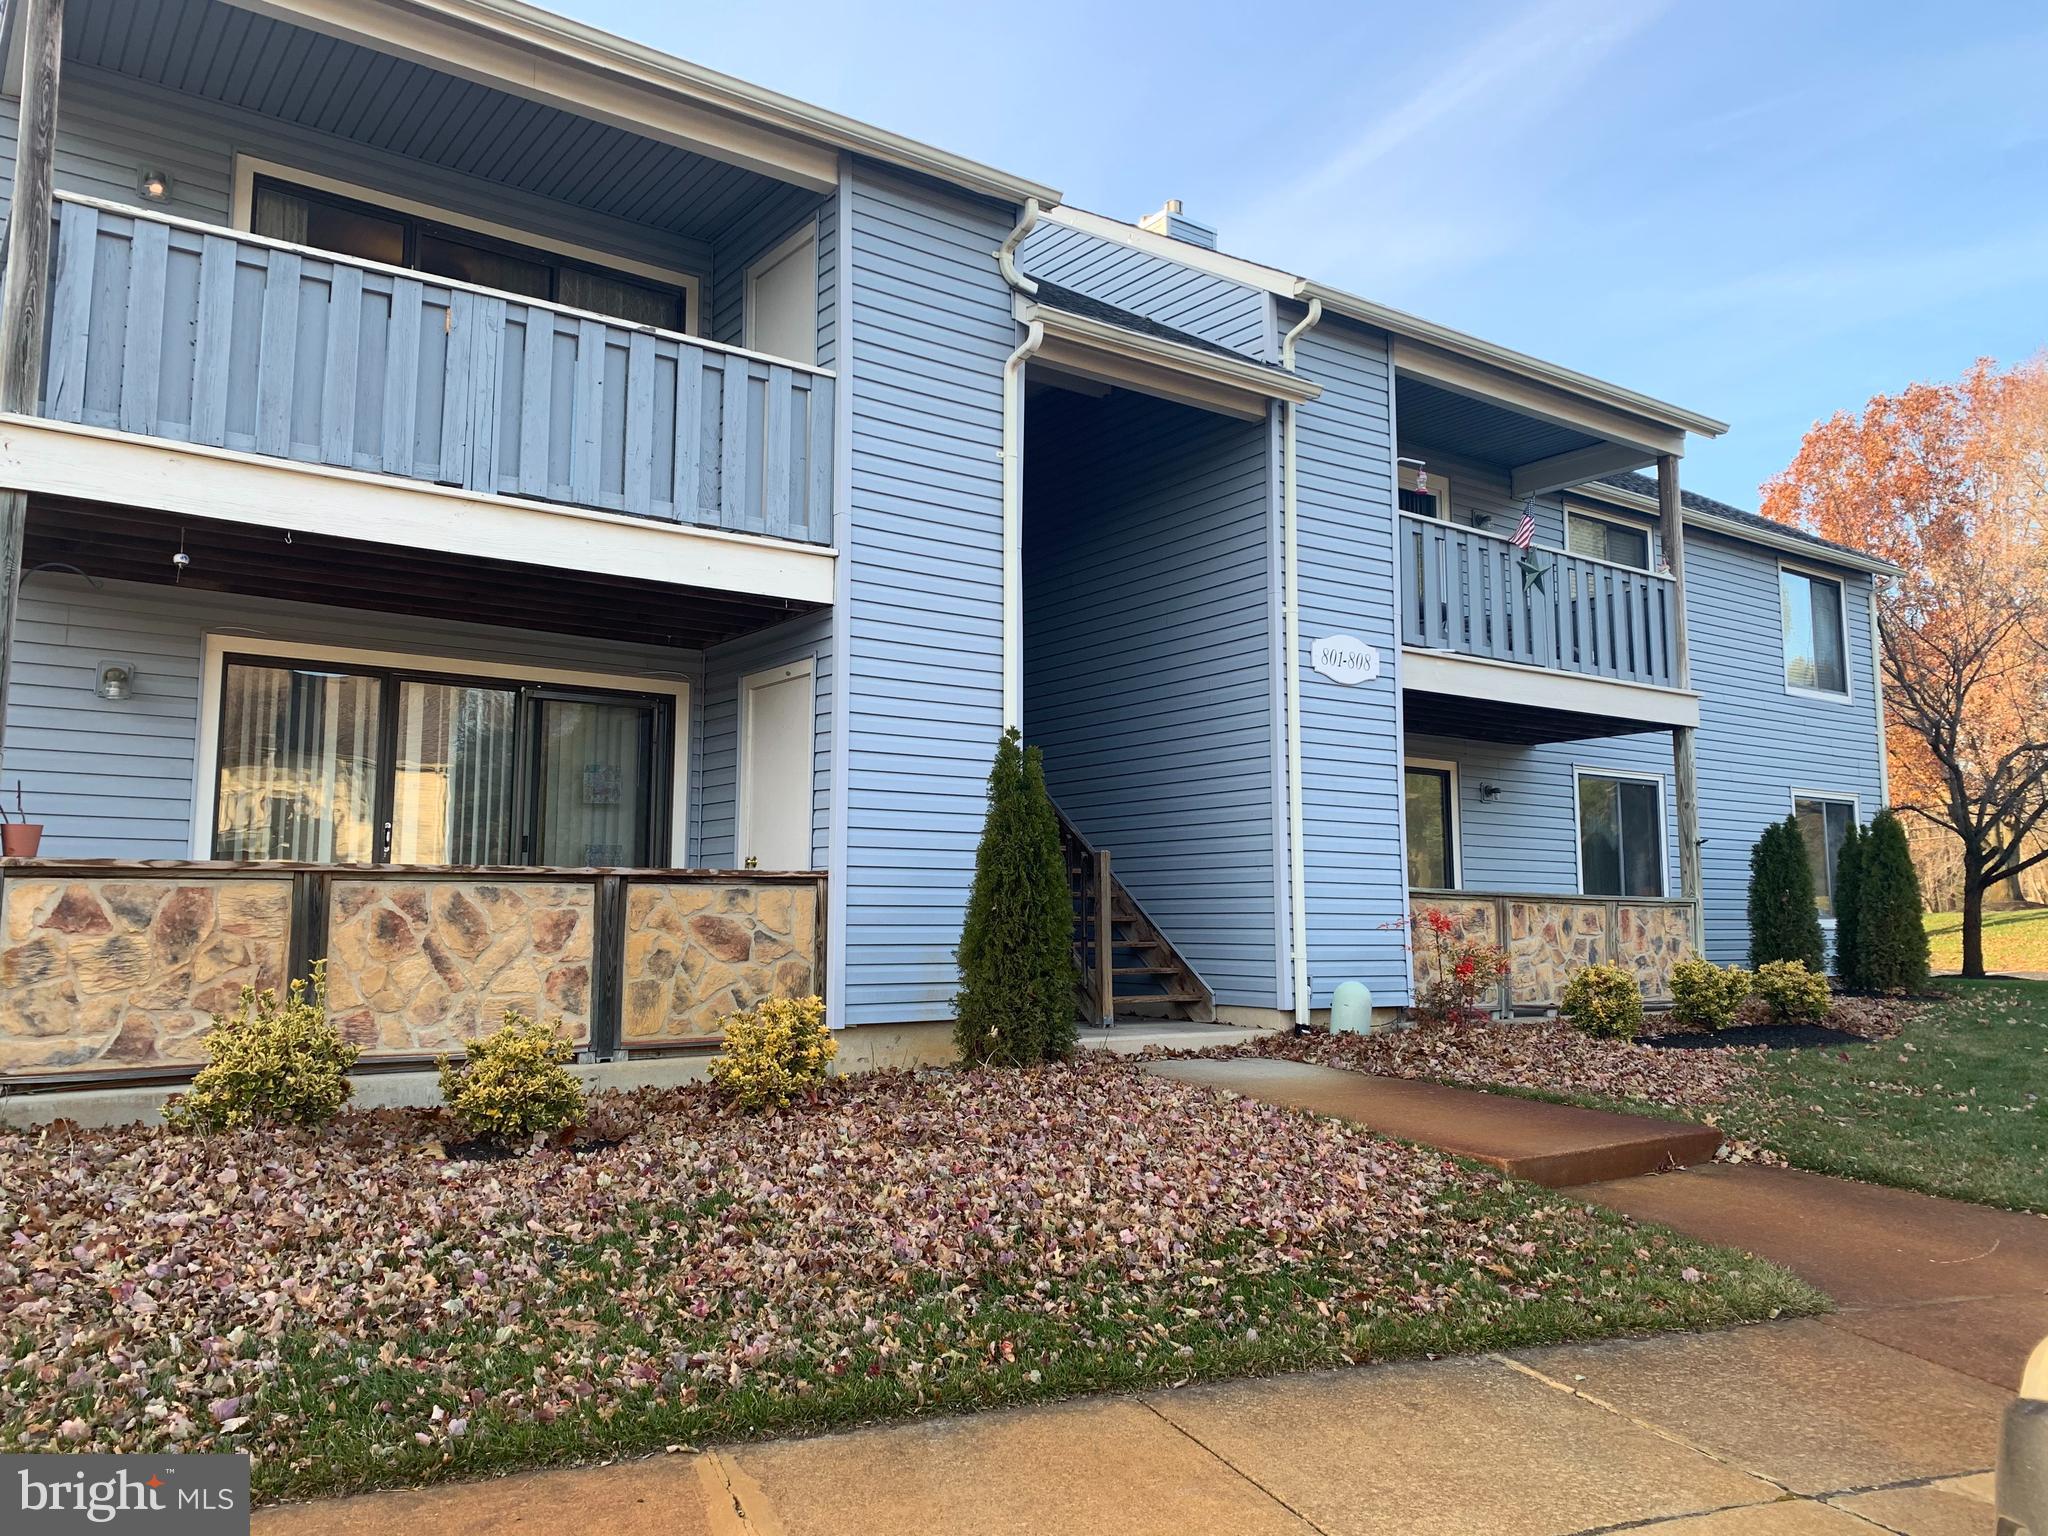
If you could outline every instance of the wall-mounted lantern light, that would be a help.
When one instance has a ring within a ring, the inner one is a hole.
[[[137,185],[140,194],[144,200],[154,203],[167,202],[171,194],[172,184],[169,174],[161,170],[145,168],[139,173]]]
[[[122,702],[132,697],[135,679],[135,668],[128,662],[107,661],[101,663],[97,670],[95,689],[98,698],[112,702]]]
[[[1478,794],[1482,802],[1490,803],[1499,799],[1503,792],[1500,786],[1490,783],[1483,782],[1479,785]]]

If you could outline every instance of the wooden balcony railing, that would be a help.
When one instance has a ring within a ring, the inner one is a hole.
[[[833,377],[829,372],[516,296],[86,198],[58,197],[43,415],[153,437],[748,533],[826,544],[831,536]]]
[[[1667,687],[1677,686],[1674,621],[1678,597],[1672,577],[1538,546],[1526,553],[1542,573],[1540,584],[1525,577],[1522,554],[1503,535],[1405,513],[1399,518],[1401,627],[1404,644],[1597,677]]]

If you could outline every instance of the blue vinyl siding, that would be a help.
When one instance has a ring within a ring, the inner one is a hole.
[[[1871,578],[1796,559],[1789,563],[1843,578],[1851,693],[1843,704],[1785,692],[1778,556],[1767,549],[1688,528],[1686,549],[1692,684],[1702,697],[1698,745],[1705,925],[1709,955],[1724,963],[1747,961],[1746,907],[1749,851],[1766,825],[1789,814],[1794,790],[1857,799],[1865,823],[1883,804],[1882,753],[1870,612]]]
[[[1664,786],[1665,895],[1678,895],[1676,813],[1671,740],[1667,731],[1524,747],[1481,741],[1409,734],[1406,757],[1456,762],[1459,782],[1458,835],[1464,889],[1570,895],[1579,890],[1574,769],[1659,778]],[[1501,790],[1490,802],[1481,796],[1486,784]]]
[[[1297,481],[1305,894],[1313,1007],[1326,1007],[1335,985],[1353,979],[1366,983],[1379,1003],[1404,1003],[1408,995],[1407,956],[1396,923],[1406,910],[1405,861],[1401,835],[1398,664],[1392,525],[1394,502],[1390,369],[1383,337],[1327,319],[1298,343],[1297,368],[1324,387],[1322,397],[1300,408]],[[1345,633],[1379,648],[1384,664],[1379,679],[1352,687],[1339,686],[1311,670],[1306,657],[1316,638]],[[1300,317],[1291,305],[1278,318],[1283,328]]]
[[[738,691],[745,677],[809,658],[813,660],[813,741],[812,866],[826,868],[830,800],[832,656],[830,612],[803,616],[704,652],[699,752],[700,788],[697,803],[696,861],[713,868],[735,867],[737,777],[739,772]]]
[[[1268,345],[1267,296],[1263,292],[1049,220],[1036,227],[1024,242],[1019,261],[1026,272],[1251,356],[1264,356]]]
[[[109,582],[96,587],[74,576],[33,572],[24,579],[7,707],[5,783],[21,781],[28,808],[46,827],[43,852],[51,857],[186,858],[192,855],[194,784],[199,734],[200,675],[208,633],[648,677],[699,679],[700,653],[197,591]],[[137,670],[134,695],[121,703],[99,700],[92,686],[101,661],[126,661]],[[695,809],[702,728],[692,717],[689,806]],[[693,863],[698,840],[694,824],[688,841]],[[693,718],[703,689],[691,687]]]
[[[1001,725],[1001,366],[1018,338],[1009,297],[991,254],[1015,222],[1015,212],[856,165],[850,199],[851,287],[840,313],[850,314],[852,423],[846,675],[849,723],[844,792],[846,902],[843,1023],[908,1022],[949,1018],[958,976],[955,955],[984,812],[986,775]]]
[[[1233,420],[1121,391],[1099,401],[1047,390],[1029,406],[1025,534],[1025,730],[1044,751],[1052,795],[1093,842],[1110,851],[1120,877],[1225,1005],[1277,1006],[1279,917],[1275,902],[1272,752],[1277,733],[1273,704],[1269,559],[1272,510],[1266,423]]]
[[[1882,805],[1883,787],[1869,606],[1870,578],[1843,572],[1852,695],[1839,704],[1784,691],[1777,556],[1770,550],[1689,527],[1686,547],[1693,686],[1700,696],[1701,724],[1697,740],[1704,917],[1708,954],[1719,963],[1744,963],[1748,948],[1746,905],[1750,848],[1766,826],[1789,815],[1794,792],[1856,800],[1864,822]],[[1577,889],[1573,767],[1660,775],[1664,781],[1669,891],[1678,893],[1675,790],[1669,733],[1657,732],[1523,748],[1485,742],[1410,735],[1407,755],[1459,764],[1462,877],[1468,889],[1567,893]],[[1484,783],[1503,791],[1490,803],[1480,797]],[[1453,479],[1454,503],[1464,505],[1465,493]]]

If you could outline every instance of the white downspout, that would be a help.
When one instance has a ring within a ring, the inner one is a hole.
[[[1026,364],[1044,342],[1044,322],[1032,319],[1022,341],[1007,357],[1003,373],[1001,474],[1002,666],[1002,717],[1004,729],[1021,728],[1022,658],[1023,628],[1021,563],[1022,543],[1023,441],[1022,375]],[[1014,255],[1039,218],[1040,206],[1034,197],[1025,201],[1019,222],[994,254],[1003,278],[1014,291],[1028,299],[1037,293],[1037,283],[1017,269]]]
[[[1031,320],[1024,338],[1005,360],[1003,390],[1002,504],[1002,715],[1004,729],[1021,728],[1022,654],[1022,594],[1021,571],[1023,465],[1022,376],[1025,365],[1045,340],[1043,320]]]
[[[1286,653],[1285,669],[1286,757],[1290,908],[1290,940],[1294,1013],[1296,1024],[1306,1026],[1311,1017],[1303,835],[1300,676],[1300,643],[1297,565],[1297,420],[1300,403],[1288,402],[1284,407],[1282,450],[1283,569],[1283,628]],[[1321,299],[1311,298],[1304,318],[1284,334],[1281,347],[1281,365],[1292,371],[1297,340],[1320,322],[1322,311]]]

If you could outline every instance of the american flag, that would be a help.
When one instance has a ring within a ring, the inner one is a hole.
[[[1532,514],[1526,510],[1521,515],[1511,539],[1512,545],[1519,550],[1526,551],[1532,542],[1536,527]]]

